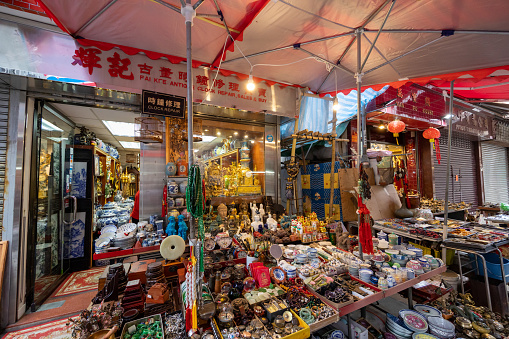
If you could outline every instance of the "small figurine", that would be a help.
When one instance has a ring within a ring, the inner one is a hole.
[[[173,235],[177,235],[176,225],[176,221],[174,216],[170,216],[168,220],[168,224],[166,230],[166,234],[169,236]],[[180,219],[181,215],[180,217],[179,215],[179,221]]]
[[[263,231],[263,224],[260,220],[260,216],[259,215],[255,215],[254,217],[254,221],[251,224],[253,231],[254,232],[258,232],[262,233]]]
[[[258,209],[256,205],[256,203],[250,203],[250,207],[252,215],[251,215],[253,220],[254,220],[256,215],[258,214]]]
[[[268,229],[272,231],[276,231],[277,230],[277,226],[278,224],[276,220],[272,218],[271,214],[269,214],[267,220]]]
[[[184,220],[184,216],[183,215],[179,215],[178,220],[178,228],[179,226],[178,235],[181,237],[185,240],[187,240],[187,233],[188,229],[187,225]]]

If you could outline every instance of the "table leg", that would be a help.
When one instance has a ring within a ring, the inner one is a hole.
[[[408,293],[408,305],[409,309],[413,310],[413,300],[412,287],[410,287],[407,289]]]
[[[508,311],[509,303],[509,299],[508,295],[509,291],[508,291],[506,278],[505,273],[503,255],[502,257],[502,252],[497,247],[497,252],[498,250],[501,266],[501,272],[503,279],[505,292],[506,306],[506,312]]]
[[[463,279],[462,268],[461,258],[460,251],[456,251],[458,256],[459,269],[460,277],[460,281],[462,294],[465,294],[464,287]]]
[[[480,257],[483,263],[484,274],[485,282],[486,293],[487,299],[488,307],[492,312],[492,305],[490,291],[489,284],[489,280],[487,271],[487,267],[485,258],[481,255],[476,253],[475,252],[476,256]]]

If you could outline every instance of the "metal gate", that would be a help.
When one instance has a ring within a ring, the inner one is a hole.
[[[473,207],[478,207],[477,190],[477,177],[476,172],[478,168],[476,161],[474,150],[474,142],[459,134],[453,133],[451,142],[451,159],[450,163],[451,169],[449,192],[449,200],[452,204],[461,202],[472,203]],[[435,157],[434,162],[434,195],[436,199],[445,200],[445,195],[447,160],[447,130],[442,129],[440,139],[439,137],[440,151],[442,157],[440,166]]]
[[[481,145],[483,171],[484,193],[484,203],[509,203],[509,175],[507,149],[506,147],[496,145],[484,142]]]

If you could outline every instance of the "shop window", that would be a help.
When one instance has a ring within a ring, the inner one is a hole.
[[[195,136],[194,151],[195,161],[200,167],[205,183],[207,198],[211,198],[248,196],[259,196],[264,195],[265,189],[264,136],[264,127],[247,125],[209,120],[202,120],[202,136]]]

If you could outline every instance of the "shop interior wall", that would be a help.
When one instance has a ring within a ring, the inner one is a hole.
[[[166,162],[166,148],[165,139],[163,136],[163,143],[152,143],[150,144],[140,143],[140,200],[139,204],[140,212],[140,220],[148,220],[149,216],[154,214],[161,215],[162,210],[163,188],[166,182],[166,174],[165,170]]]

